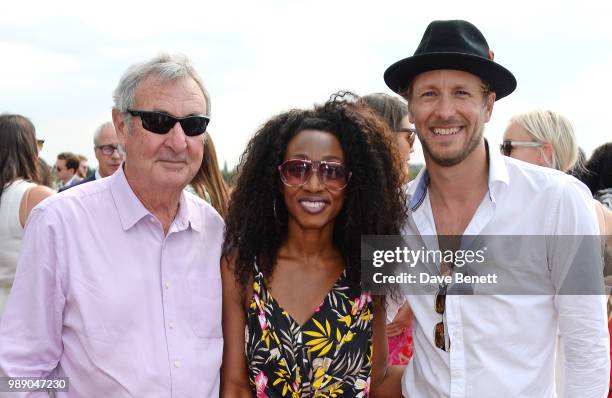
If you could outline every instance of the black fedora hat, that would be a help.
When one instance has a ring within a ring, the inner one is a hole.
[[[418,74],[431,70],[446,69],[452,69],[464,71],[477,75],[490,85],[492,89],[496,94],[496,99],[504,98],[516,89],[516,79],[510,71],[493,61],[493,54],[481,32],[471,23],[461,20],[450,20],[448,21],[434,21],[429,24],[417,49],[412,57],[405,58],[391,65],[384,73],[384,80],[391,90],[397,93],[403,93]]]

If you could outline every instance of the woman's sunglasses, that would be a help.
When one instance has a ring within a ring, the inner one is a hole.
[[[280,165],[278,168],[282,182],[289,187],[300,187],[307,183],[313,172],[317,172],[319,180],[325,187],[331,190],[342,190],[347,186],[352,173],[345,167],[343,163],[334,161],[314,161],[307,159],[289,159]]]
[[[204,133],[210,120],[210,118],[206,116],[190,116],[179,118],[161,112],[133,110],[129,109],[126,112],[135,117],[138,116],[141,118],[143,128],[151,132],[158,134],[166,134],[179,122],[186,136],[194,137]]]
[[[500,150],[502,154],[506,156],[510,156],[512,152],[512,147],[530,147],[535,148],[540,147],[544,144],[540,142],[526,141],[522,141],[504,140],[500,146]]]

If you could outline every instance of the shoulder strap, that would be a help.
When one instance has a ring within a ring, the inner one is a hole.
[[[265,279],[262,273],[257,264],[257,260],[254,260],[253,265],[253,281],[257,283],[259,292],[260,294],[267,290],[267,286],[265,284]]]

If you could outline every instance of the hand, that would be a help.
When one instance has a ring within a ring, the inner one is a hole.
[[[393,337],[399,335],[403,333],[405,329],[405,327],[402,323],[394,321],[386,325],[386,331],[387,337]]]
[[[391,337],[399,335],[408,327],[411,321],[412,317],[412,312],[408,303],[404,303],[400,308],[398,312],[391,323],[387,324],[386,331],[387,337]]]

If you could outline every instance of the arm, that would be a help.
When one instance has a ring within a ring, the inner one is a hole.
[[[233,260],[224,257],[221,261],[222,291],[222,324],[224,340],[223,355],[221,370],[221,376],[220,397],[243,398],[252,398],[252,393],[249,383],[245,349],[245,337],[246,315],[240,287],[234,276],[233,267]]]
[[[556,236],[559,247],[555,247],[550,259],[552,277],[557,289],[571,291],[572,295],[558,294],[554,298],[559,317],[559,330],[563,340],[566,357],[565,364],[565,397],[604,397],[608,391],[610,372],[610,349],[607,325],[606,298],[604,294],[595,294],[596,284],[603,285],[601,263],[597,261],[599,245],[599,229],[590,195],[574,185],[569,185],[559,192],[559,203],[556,220],[551,234]],[[597,253],[591,257],[590,253]]]
[[[384,305],[384,297],[376,296],[373,301],[374,308],[373,312],[374,317],[372,326],[373,332],[372,342],[373,346],[372,365],[372,371],[370,393],[370,398],[396,398],[402,396],[401,389],[401,380],[405,367],[397,365],[391,366],[387,365],[387,357],[388,353],[386,329],[386,317]]]
[[[63,242],[57,231],[61,228],[61,220],[51,210],[38,208],[30,215],[26,225],[15,279],[0,326],[0,376],[19,377],[45,377],[50,375],[57,366],[63,352],[62,338],[61,333],[63,321],[62,315],[65,303],[65,293],[63,288],[58,253],[63,253]],[[8,397],[46,397],[47,393],[6,393]]]
[[[20,223],[22,227],[25,226],[27,219],[33,208],[37,205],[44,199],[50,196],[56,192],[43,185],[38,185],[28,189],[22,198],[20,205],[19,213]]]

